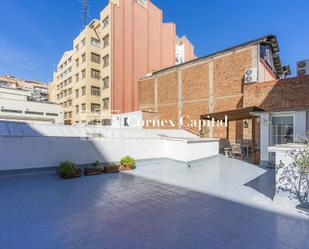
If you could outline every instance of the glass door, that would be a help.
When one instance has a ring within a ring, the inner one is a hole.
[[[294,139],[294,117],[292,116],[273,116],[271,119],[271,146],[273,146],[281,144],[293,143]],[[270,161],[271,163],[275,163],[275,153],[271,153]]]
[[[274,146],[274,145],[292,143],[294,139],[294,127],[293,116],[274,116],[273,118],[272,116],[271,136],[271,145]]]

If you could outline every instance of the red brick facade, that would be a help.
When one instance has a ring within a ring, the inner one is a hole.
[[[139,106],[140,110],[158,112],[160,120],[169,119],[178,125],[178,120],[182,116],[188,119],[192,119],[199,120],[201,115],[216,112],[238,109],[251,106],[259,106],[267,110],[285,110],[299,108],[309,108],[309,77],[285,79],[286,80],[275,80],[267,82],[260,82],[248,84],[244,83],[244,73],[247,68],[254,67],[255,51],[257,45],[250,45],[250,46],[221,54],[204,60],[182,65],[157,73],[150,77],[140,80],[139,85]],[[243,121],[238,121],[230,122],[229,129],[229,139],[235,141],[238,139],[246,139],[250,140],[252,137],[252,121],[248,119],[249,128],[244,128]],[[227,130],[224,128],[215,128],[212,132],[212,136],[222,138],[226,137]],[[256,135],[258,138],[259,132],[259,126],[256,122]],[[211,131],[206,131],[209,136]],[[176,128],[174,127],[168,126],[167,128]],[[198,131],[195,127],[194,131]]]

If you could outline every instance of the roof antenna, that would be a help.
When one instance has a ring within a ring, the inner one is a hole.
[[[88,0],[81,0],[82,4],[82,14],[83,22],[83,26],[84,28],[87,24],[87,22],[89,15],[89,7]]]

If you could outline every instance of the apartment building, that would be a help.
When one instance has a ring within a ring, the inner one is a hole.
[[[31,100],[39,102],[44,102],[48,101],[48,88],[47,84],[38,81],[32,80],[19,79],[14,76],[8,75],[0,75],[0,87],[10,88],[23,90],[31,93],[29,97]]]
[[[63,124],[63,108],[59,105],[45,102],[41,102],[33,100],[31,91],[9,87],[0,86],[0,120],[18,121],[19,122],[34,123]]]
[[[172,23],[163,23],[162,11],[149,1],[145,0],[110,0],[109,4],[101,11],[99,19],[95,19],[88,25],[83,30],[75,39],[71,50],[64,53],[54,73],[54,80],[49,86],[49,93],[50,101],[61,104],[64,108],[65,124],[109,124],[111,119],[111,113],[122,113],[136,111],[138,107],[138,80],[153,71],[178,64],[195,58],[194,49],[189,40],[184,36],[180,38],[176,35],[176,26]]]

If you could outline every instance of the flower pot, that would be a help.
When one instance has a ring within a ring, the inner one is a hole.
[[[60,177],[63,179],[70,179],[74,178],[79,177],[82,175],[82,171],[79,167],[78,169],[76,169],[74,174],[68,175],[61,175],[60,173]]]
[[[119,171],[119,167],[117,167],[111,166],[113,167],[109,166],[105,166],[103,170],[104,173],[118,173]]]
[[[121,170],[119,171],[129,171],[134,169],[130,166],[128,165],[127,165],[121,165],[119,169]]]
[[[90,168],[86,168],[84,169],[84,173],[87,177],[88,176],[98,175],[102,173],[102,169],[99,167],[93,168],[95,167],[88,167]]]

